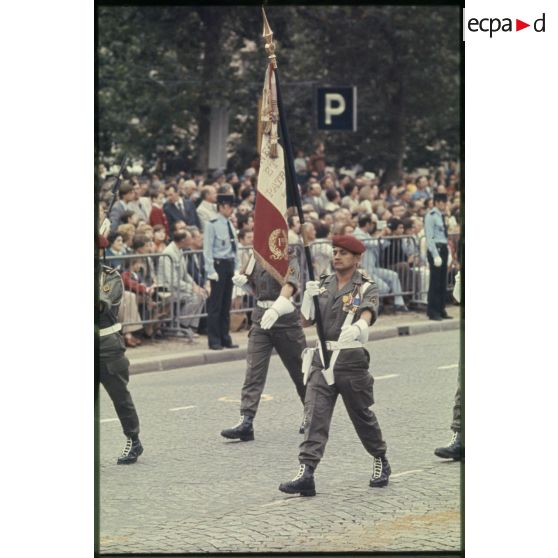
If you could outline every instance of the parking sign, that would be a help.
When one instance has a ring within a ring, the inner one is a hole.
[[[347,130],[356,131],[357,127],[356,107],[357,91],[356,85],[352,87],[327,87],[317,88],[317,128],[320,130]]]

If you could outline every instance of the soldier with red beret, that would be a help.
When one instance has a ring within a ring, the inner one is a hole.
[[[372,476],[369,483],[371,487],[387,486],[391,470],[386,454],[387,447],[375,415],[369,408],[373,403],[373,378],[368,369],[370,357],[364,345],[368,340],[368,328],[376,321],[378,314],[378,288],[374,281],[359,269],[361,256],[366,246],[352,235],[333,236],[333,274],[321,277],[319,281],[307,281],[301,309],[302,314],[309,322],[314,319],[313,297],[317,295],[323,323],[330,364],[326,370],[319,345],[314,349],[306,349],[303,354],[303,369],[306,386],[305,411],[308,421],[303,441],[300,445],[299,458],[300,467],[297,475],[290,481],[280,484],[279,490],[290,494],[298,493],[304,496],[315,496],[314,472],[323,455],[328,438],[331,420],[337,397],[341,395],[352,423],[365,449],[372,457]]]

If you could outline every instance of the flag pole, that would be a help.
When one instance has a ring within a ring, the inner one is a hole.
[[[265,47],[270,62],[273,66],[276,84],[277,98],[277,106],[279,114],[279,125],[281,141],[285,154],[285,165],[287,189],[291,194],[291,198],[294,202],[296,207],[301,225],[305,255],[308,271],[308,276],[311,281],[315,280],[310,249],[303,227],[305,223],[299,189],[294,168],[294,162],[290,140],[283,107],[279,76],[275,53],[275,46],[273,43],[273,34],[266,17],[264,8],[262,8],[264,24],[263,36],[266,42]],[[315,312],[316,327],[323,357],[325,370],[329,367],[329,357],[326,346],[325,333],[317,296],[313,296]]]

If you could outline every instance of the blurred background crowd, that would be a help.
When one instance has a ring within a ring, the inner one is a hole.
[[[99,232],[106,240],[105,258],[108,264],[120,269],[129,298],[123,303],[121,322],[134,324],[125,327],[126,344],[131,347],[141,343],[141,336],[156,337],[164,305],[163,289],[175,288],[170,283],[182,280],[185,302],[197,301],[188,313],[194,317],[180,321],[190,339],[204,333],[203,302],[207,297],[209,286],[203,262],[203,236],[205,224],[216,215],[217,194],[234,194],[236,208],[230,219],[242,250],[241,259],[246,262],[252,244],[259,161],[255,157],[249,167],[237,172],[220,170],[205,174],[182,171],[164,177],[157,169],[128,168],[119,186],[117,199],[107,216],[118,168],[107,169],[101,164],[97,170],[101,183],[98,211]],[[459,268],[459,236],[461,224],[460,188],[460,169],[457,161],[446,161],[434,168],[426,168],[404,175],[396,182],[383,183],[382,178],[358,165],[348,168],[330,166],[323,142],[310,153],[298,150],[294,163],[301,194],[305,223],[302,231],[299,217],[294,212],[288,217],[289,245],[302,246],[303,236],[310,245],[315,275],[330,273],[331,248],[328,239],[335,234],[353,234],[367,244],[362,266],[379,283],[381,295],[393,295],[392,309],[405,312],[410,301],[411,282],[422,281],[424,292],[428,284],[424,230],[424,216],[433,206],[433,193],[447,193],[448,201],[445,218],[450,238],[450,276]],[[180,251],[184,257],[184,277],[170,277],[157,255]],[[242,293],[233,298],[233,308],[242,306]],[[415,276],[413,271],[421,270],[421,276]]]

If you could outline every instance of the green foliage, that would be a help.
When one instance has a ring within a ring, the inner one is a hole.
[[[368,169],[387,169],[395,178],[403,165],[409,168],[437,163],[441,157],[459,157],[460,136],[459,94],[460,90],[460,8],[445,6],[275,6],[265,9],[274,34],[284,100],[293,147],[309,152],[318,140],[325,141],[327,160],[338,165],[361,162]],[[262,23],[261,10],[254,6],[217,6],[146,7],[116,6],[98,8],[98,152],[102,161],[125,150],[132,156],[152,163],[161,149],[170,145],[193,166],[203,164],[203,149],[207,150],[208,110],[213,103],[229,106],[231,141],[229,166],[243,170],[255,154],[257,123],[257,99],[261,92],[266,59],[261,37]],[[315,127],[314,88],[319,85],[356,85],[358,89],[358,132],[318,132]]]

